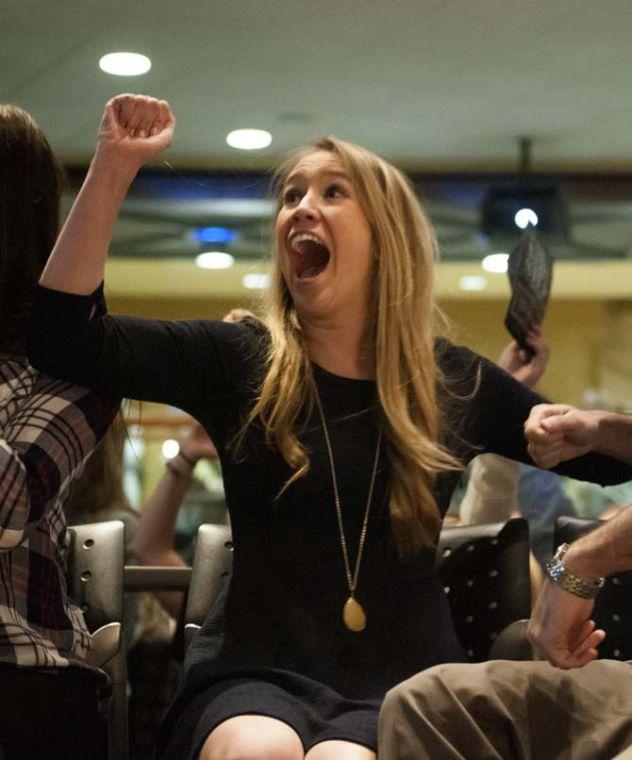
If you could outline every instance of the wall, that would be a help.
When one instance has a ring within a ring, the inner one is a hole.
[[[632,405],[632,305],[622,302],[608,302],[592,299],[552,299],[544,327],[544,332],[551,347],[551,360],[540,390],[554,400],[577,404],[582,402],[585,389],[597,389],[603,386],[621,402],[627,397],[627,403]],[[441,305],[453,324],[452,341],[464,344],[492,359],[496,358],[509,337],[503,326],[506,300],[466,300],[442,299]],[[187,299],[150,299],[119,297],[110,297],[109,302],[111,311],[167,319],[204,317],[219,318],[236,305],[249,306],[248,299],[243,299],[237,303],[227,300],[191,298]]]

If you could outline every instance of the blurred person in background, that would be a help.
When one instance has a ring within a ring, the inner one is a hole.
[[[187,492],[191,485],[194,467],[203,458],[214,462],[218,457],[217,451],[211,440],[200,424],[196,423],[188,434],[180,442],[178,455],[167,461],[164,473],[150,497],[144,504],[133,542],[133,551],[141,564],[171,567],[186,567],[187,563],[175,549],[175,528],[177,516]],[[166,611],[178,621],[183,611],[184,592],[173,591],[156,593]]]
[[[6,760],[39,760],[43,758],[104,758],[106,743],[105,723],[97,702],[103,676],[85,662],[91,641],[81,612],[68,597],[65,573],[65,518],[62,505],[87,456],[105,433],[119,406],[113,398],[38,373],[26,359],[26,332],[35,286],[57,235],[63,173],[41,129],[27,112],[14,105],[0,105],[0,752]]]

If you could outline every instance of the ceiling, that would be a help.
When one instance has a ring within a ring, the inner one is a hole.
[[[632,80],[632,4],[627,0],[532,0],[526,3],[509,0],[282,1],[278,0],[180,1],[4,0],[0,30],[0,100],[21,103],[39,119],[57,151],[68,160],[79,163],[89,157],[103,103],[119,91],[142,91],[170,100],[178,119],[177,136],[169,160],[182,166],[260,166],[314,136],[328,132],[363,144],[409,168],[511,167],[515,160],[517,136],[532,136],[536,166],[632,167],[632,102],[629,97]],[[154,61],[151,71],[143,77],[119,78],[102,73],[97,67],[99,56],[118,49],[145,53]],[[232,129],[251,126],[272,131],[273,145],[258,156],[238,154],[225,144],[225,135]]]
[[[574,172],[563,180],[571,227],[567,238],[554,242],[555,258],[628,258],[632,242],[632,44],[632,1],[536,0],[403,0],[398,2],[238,0],[207,2],[52,0],[5,0],[0,15],[0,101],[16,102],[31,112],[43,126],[55,150],[71,165],[82,167],[89,161],[103,103],[122,91],[144,92],[170,100],[178,121],[176,139],[166,158],[173,169],[163,175],[163,188],[155,193],[139,191],[126,205],[113,250],[121,256],[191,258],[201,247],[191,243],[191,231],[198,225],[231,224],[240,232],[229,250],[239,259],[259,259],[266,248],[270,206],[263,196],[211,198],[217,183],[212,172],[229,171],[243,185],[249,182],[247,171],[267,170],[282,154],[326,132],[368,146],[416,175],[447,260],[475,260],[507,243],[480,237],[480,207],[495,172],[516,171],[520,136],[531,138],[534,172]],[[114,78],[98,70],[100,55],[119,50],[142,52],[153,60],[152,70],[144,77]],[[224,142],[228,131],[245,127],[265,128],[274,135],[271,147],[256,153],[237,152]]]

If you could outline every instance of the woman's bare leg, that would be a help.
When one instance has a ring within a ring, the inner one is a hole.
[[[200,760],[304,760],[304,750],[298,734],[287,724],[279,720],[265,716],[251,715],[243,715],[228,719],[217,726],[206,739],[200,754]]]
[[[305,760],[376,760],[376,753],[361,745],[352,742],[337,740],[330,740],[316,744],[309,750],[305,756]]]

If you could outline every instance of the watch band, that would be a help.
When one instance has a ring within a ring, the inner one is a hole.
[[[546,569],[550,580],[558,585],[565,590],[583,599],[594,599],[606,580],[602,577],[595,580],[586,580],[569,572],[565,567],[562,561],[570,545],[566,543],[560,545],[552,559],[547,564]]]

